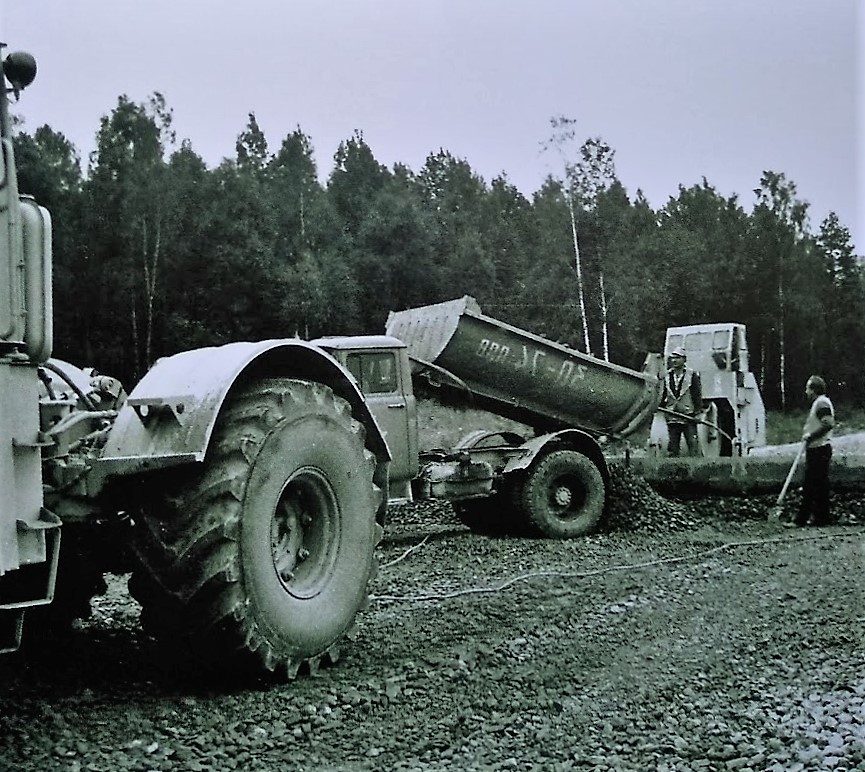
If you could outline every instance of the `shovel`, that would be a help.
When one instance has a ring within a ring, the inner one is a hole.
[[[806,443],[803,441],[800,445],[799,449],[785,480],[781,491],[777,499],[774,507],[770,510],[768,519],[775,522],[779,521],[783,511],[783,503],[793,477],[806,448]]]

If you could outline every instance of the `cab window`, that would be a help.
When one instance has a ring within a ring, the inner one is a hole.
[[[704,351],[708,349],[708,343],[709,333],[701,332],[697,333],[691,333],[686,335],[684,341],[684,346],[685,350],[694,352],[699,351]]]
[[[713,342],[712,347],[714,351],[725,350],[729,347],[730,341],[730,330],[716,330],[713,335]]]
[[[346,365],[359,384],[362,392],[366,394],[391,393],[398,390],[396,358],[393,353],[386,352],[382,353],[375,352],[373,353],[352,353],[347,356]]]

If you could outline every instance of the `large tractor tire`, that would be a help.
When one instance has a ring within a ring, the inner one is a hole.
[[[174,646],[183,638],[195,656],[222,668],[250,666],[291,678],[304,662],[314,669],[323,657],[336,658],[335,642],[352,627],[356,614],[367,603],[367,586],[375,571],[374,549],[382,531],[374,519],[381,494],[372,482],[376,459],[364,444],[364,428],[351,416],[349,404],[321,384],[287,379],[271,379],[254,383],[236,395],[217,422],[203,470],[197,476],[175,484],[141,515],[135,549],[139,564],[130,581],[130,590],[141,604],[144,629]]]
[[[559,539],[579,537],[593,532],[597,527],[604,513],[606,493],[604,479],[596,464],[583,454],[572,450],[556,450],[544,456],[529,470],[520,484],[516,486],[516,503],[526,523],[535,531],[546,537]]]

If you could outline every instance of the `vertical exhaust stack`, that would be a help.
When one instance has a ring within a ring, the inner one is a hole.
[[[21,197],[19,191],[8,110],[8,93],[17,95],[35,79],[36,65],[32,55],[22,52],[13,52],[0,62],[0,82],[4,86],[0,107],[0,125],[2,149],[2,178],[0,182],[0,348],[4,354],[15,353],[24,354],[34,363],[43,363],[50,357],[53,338],[51,219],[47,210],[39,206],[28,196]]]
[[[50,602],[53,597],[59,551],[59,519],[43,507],[38,365],[50,358],[52,341],[51,267],[51,221],[47,211],[28,198],[20,200],[8,110],[8,93],[16,95],[34,80],[36,72],[35,60],[29,54],[13,53],[0,62],[0,152],[2,164],[0,171],[0,652],[14,650],[20,643],[25,608]]]

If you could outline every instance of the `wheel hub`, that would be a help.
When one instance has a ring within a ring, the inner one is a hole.
[[[340,513],[334,493],[327,479],[316,469],[304,468],[295,472],[285,485],[274,511],[271,523],[271,555],[276,574],[286,591],[298,598],[309,598],[319,593],[328,582],[338,551]]]
[[[560,485],[554,491],[553,498],[556,505],[563,508],[569,507],[573,499],[573,495],[571,490],[568,486]]]

